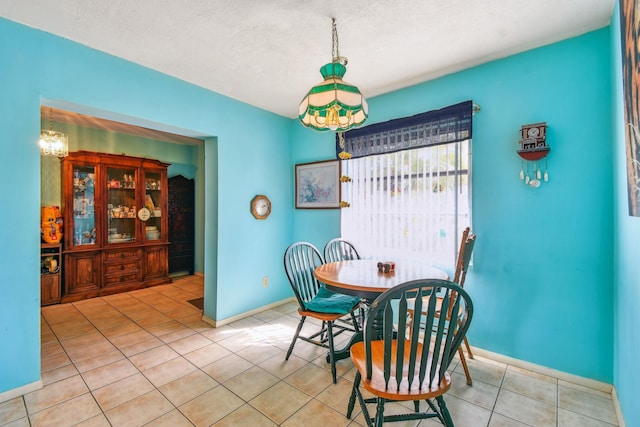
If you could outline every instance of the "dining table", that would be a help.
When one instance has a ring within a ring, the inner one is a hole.
[[[405,260],[395,261],[395,269],[387,273],[379,271],[378,264],[381,260],[367,259],[358,259],[332,262],[321,265],[314,270],[314,275],[320,282],[324,283],[327,289],[335,292],[362,298],[365,304],[369,305],[383,292],[405,282],[422,279],[436,279],[449,280],[448,274],[444,271],[432,266],[427,262],[423,261]],[[363,340],[362,330],[353,334],[350,340],[345,347],[334,352],[335,361],[350,357],[350,345]]]

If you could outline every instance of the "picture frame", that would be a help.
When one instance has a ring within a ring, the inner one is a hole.
[[[640,80],[637,71],[640,61],[638,50],[640,43],[638,36],[638,24],[640,0],[621,0],[620,5],[622,64],[622,73],[624,104],[625,135],[627,178],[628,208],[630,216],[640,217],[640,121],[637,112],[640,107],[640,98],[639,94]]]
[[[340,209],[341,193],[340,178],[341,168],[339,160],[328,160],[295,165],[295,209]]]

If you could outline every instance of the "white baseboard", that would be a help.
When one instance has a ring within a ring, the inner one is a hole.
[[[612,393],[613,385],[599,381],[571,374],[518,359],[513,358],[479,348],[475,347],[471,347],[473,353],[485,358],[542,374],[560,379],[569,382],[580,385],[610,394]]]
[[[614,385],[612,389],[612,398],[613,400],[619,427],[626,427],[626,423],[625,423],[620,405],[618,399],[616,390]]]
[[[5,402],[12,399],[42,388],[43,384],[41,378],[39,380],[4,392],[0,393],[0,403]]]
[[[290,297],[290,298],[269,304],[231,317],[217,321],[208,317],[205,315],[202,316],[202,320],[206,323],[211,325],[214,327],[219,327],[242,319],[261,312],[281,305],[293,301],[295,301],[295,297]]]

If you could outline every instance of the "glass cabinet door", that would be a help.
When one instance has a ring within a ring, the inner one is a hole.
[[[73,164],[73,222],[74,232],[73,243],[76,245],[96,245],[96,222],[94,206],[95,206],[95,166],[77,165]]]
[[[109,167],[107,169],[107,232],[107,243],[120,243],[133,242],[137,240],[136,231],[136,215],[137,211],[136,194],[136,177],[135,169],[128,169]]]
[[[161,175],[159,172],[145,171],[144,184],[145,182],[145,200],[144,205],[149,211],[151,215],[145,225],[145,239],[148,241],[161,239],[162,224],[161,217],[164,214],[161,210]]]

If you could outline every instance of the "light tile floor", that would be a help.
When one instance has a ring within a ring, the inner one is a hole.
[[[361,426],[364,421],[358,409],[353,420],[346,419],[345,414],[355,369],[349,360],[338,361],[338,384],[332,384],[324,349],[299,341],[290,360],[285,362],[284,357],[299,318],[294,304],[288,303],[218,328],[213,328],[201,320],[201,312],[186,301],[203,296],[202,276],[187,276],[165,285],[132,292],[42,308],[41,327],[43,388],[0,404],[0,425],[5,426],[244,426]],[[610,395],[546,376],[477,357],[469,362],[474,385],[467,387],[461,366],[452,366],[454,382],[446,400],[457,427],[548,426],[617,426],[613,403]],[[435,419],[391,424],[399,426],[421,426],[440,425]],[[387,412],[391,414],[394,405],[387,405]]]

